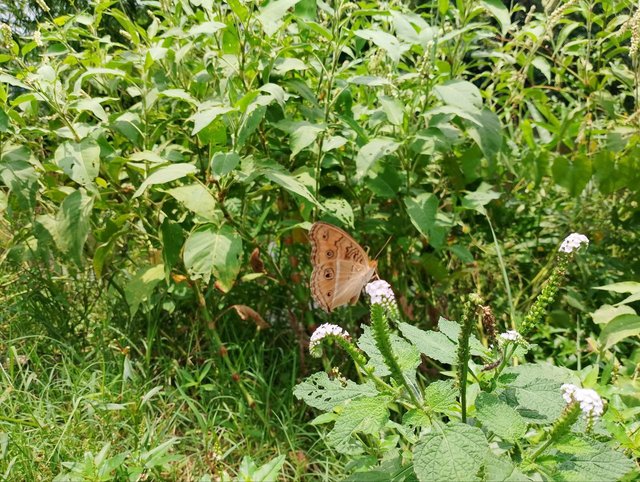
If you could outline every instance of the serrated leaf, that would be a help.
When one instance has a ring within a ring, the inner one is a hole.
[[[215,199],[206,187],[199,183],[195,183],[166,190],[165,192],[173,197],[182,204],[189,210],[207,220],[212,221],[219,220],[219,213]]]
[[[414,377],[416,368],[418,367],[421,361],[418,350],[411,344],[397,335],[391,333],[391,343],[393,351],[396,355],[398,363],[403,373],[408,377]],[[389,376],[391,373],[375,343],[370,326],[364,326],[363,333],[358,341],[358,347],[364,351],[370,359],[368,365],[373,367],[376,375],[381,376]]]
[[[63,201],[56,216],[56,221],[54,235],[54,239],[58,247],[61,251],[69,256],[79,265],[82,263],[82,252],[90,230],[90,218],[94,201],[93,197],[88,196],[83,190],[77,190],[66,196]]]
[[[218,287],[224,292],[229,292],[241,268],[242,240],[232,227],[225,225],[218,229],[216,226],[210,224],[201,227],[192,232],[185,242],[183,256],[183,261],[192,279],[202,278],[207,284],[212,274],[216,277]]]
[[[523,437],[526,432],[527,424],[521,415],[513,408],[501,400],[495,395],[491,393],[481,392],[476,398],[475,402],[476,410],[476,418],[481,421],[483,425],[504,440],[513,442]]]
[[[528,421],[532,423],[545,424],[551,423],[559,417],[566,405],[562,397],[561,388],[563,382],[556,380],[541,378],[525,381],[517,379],[509,384],[507,389],[500,394],[500,399],[509,405],[517,409],[518,413]]]
[[[620,341],[628,337],[640,334],[640,316],[633,314],[622,314],[610,321],[603,329],[600,335],[599,340],[603,350],[607,350]]]
[[[353,440],[353,436],[358,433],[376,435],[383,429],[389,417],[387,405],[389,400],[388,396],[381,395],[376,397],[366,398],[361,398],[354,400],[347,404],[335,423],[334,427],[327,436],[327,443],[332,446],[338,451],[344,453],[351,453],[358,452],[359,446],[356,440]]]
[[[373,382],[369,381],[364,384],[357,384],[349,380],[344,384],[340,381],[336,379],[330,379],[326,372],[318,372],[296,385],[293,392],[298,399],[302,399],[305,403],[314,408],[326,411],[332,410],[336,407],[344,404],[349,401],[362,397],[374,397],[378,393]]]
[[[459,323],[440,317],[438,321],[438,330],[443,333],[457,346],[461,328]],[[469,340],[470,349],[472,355],[481,356],[489,355],[489,352],[473,334],[471,334]]]
[[[453,380],[438,380],[428,385],[424,391],[424,401],[431,411],[445,413],[456,407],[458,391]]]
[[[434,424],[432,431],[421,436],[420,440],[414,449],[414,470],[420,482],[432,482],[458,480],[470,481],[479,480],[477,474],[483,463],[489,448],[487,441],[481,429],[461,423],[453,422],[446,425],[440,423]]]
[[[79,184],[86,187],[92,185],[94,180],[99,175],[100,161],[100,147],[94,139],[87,138],[78,143],[72,142],[64,142],[55,151],[54,158],[57,165],[64,171],[66,175]]]
[[[438,361],[452,365],[456,363],[456,345],[443,333],[431,331],[427,332],[407,323],[402,322],[398,326],[403,336],[407,339],[423,354]]]
[[[530,482],[532,479],[522,473],[507,456],[497,456],[490,451],[485,463],[485,482]]]
[[[150,297],[158,283],[164,279],[165,275],[163,263],[152,266],[147,266],[140,268],[124,287],[125,296],[130,312],[132,318],[139,308],[140,304]]]
[[[385,138],[375,138],[360,148],[356,157],[356,179],[362,179],[378,160],[396,151],[400,145],[400,144],[391,139]]]
[[[582,482],[597,482],[607,480],[619,480],[634,468],[635,464],[621,453],[598,441],[584,437],[574,436],[577,443],[576,450],[572,450],[571,445],[565,442],[559,448],[559,452],[553,456],[553,461],[557,463],[556,470],[552,477],[556,480]]]
[[[159,168],[156,170],[145,179],[138,188],[133,195],[133,198],[139,197],[149,186],[153,185],[162,184],[173,181],[194,173],[197,171],[196,166],[186,163],[178,163]]]

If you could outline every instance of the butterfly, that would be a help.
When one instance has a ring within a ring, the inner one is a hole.
[[[317,222],[312,225],[309,235],[312,247],[311,258],[313,269],[310,282],[311,292],[314,299],[321,308],[328,312],[332,311],[336,308],[349,303],[354,304],[358,301],[361,291],[375,273],[377,265],[376,260],[369,260],[367,253],[349,234],[337,227],[325,222]]]

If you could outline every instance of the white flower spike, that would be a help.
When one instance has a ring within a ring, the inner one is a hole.
[[[577,233],[572,233],[564,239],[559,249],[560,252],[571,253],[579,249],[582,245],[589,246],[589,239],[584,235]]]
[[[593,390],[580,388],[572,384],[563,384],[561,388],[563,392],[563,398],[568,403],[577,402],[585,416],[590,419],[600,417],[604,411],[604,403],[601,397]]]
[[[377,280],[367,284],[365,287],[365,292],[370,296],[371,304],[380,304],[384,305],[393,303],[395,305],[395,296],[393,292],[389,283],[384,280]]]
[[[322,340],[329,335],[338,336],[348,340],[350,337],[346,331],[337,325],[326,323],[318,327],[311,336],[309,346],[310,355],[317,357],[321,356],[320,345]]]
[[[520,340],[521,336],[517,331],[513,330],[509,330],[509,331],[500,334],[499,337],[502,341],[511,341],[516,342]]]

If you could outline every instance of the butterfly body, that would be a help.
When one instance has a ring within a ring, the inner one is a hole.
[[[312,227],[309,233],[312,247],[311,259],[313,267],[310,285],[313,298],[325,311],[330,312],[337,307],[347,304],[355,304],[359,298],[361,291],[375,273],[377,262],[369,259],[366,252],[349,234],[333,225],[323,222],[316,222]]]

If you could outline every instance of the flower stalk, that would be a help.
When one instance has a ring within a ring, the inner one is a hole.
[[[477,296],[471,295],[466,301],[463,308],[463,313],[461,321],[461,328],[458,343],[457,363],[461,405],[461,414],[462,422],[466,422],[466,389],[468,369],[468,364],[470,356],[469,340],[473,326],[473,321],[472,316],[475,311],[474,308]]]

